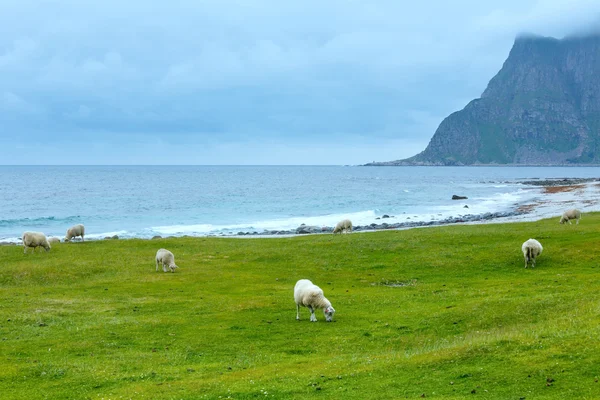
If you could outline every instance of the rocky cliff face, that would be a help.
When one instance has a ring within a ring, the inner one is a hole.
[[[547,165],[570,164],[600,164],[600,35],[586,37],[566,38],[561,40],[538,37],[523,37],[517,38],[509,55],[502,68],[489,83],[481,98],[472,101],[462,110],[449,115],[439,126],[426,149],[419,154],[408,159],[384,163],[374,163],[380,165],[461,165],[484,164],[526,164]]]

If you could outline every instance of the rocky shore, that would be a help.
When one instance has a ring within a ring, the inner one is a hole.
[[[600,178],[559,178],[555,179],[548,179],[530,180],[518,182],[525,185],[542,186],[569,186],[593,182],[600,182]]]
[[[382,230],[444,225],[448,224],[489,221],[495,219],[507,217],[511,217],[524,214],[528,211],[520,210],[516,210],[518,211],[487,213],[480,215],[476,215],[468,214],[455,217],[453,216],[441,220],[427,221],[379,223],[373,223],[369,225],[353,226],[353,232]],[[294,230],[277,230],[258,232],[238,232],[236,236],[248,236],[295,235],[309,234],[332,233],[334,227],[328,227],[310,226],[302,224]],[[230,235],[220,235],[223,236],[232,236]]]

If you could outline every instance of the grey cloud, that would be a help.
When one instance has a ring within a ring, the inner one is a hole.
[[[254,143],[279,143],[276,152],[294,152],[313,148],[326,147],[347,137],[346,150],[353,155],[355,164],[373,160],[378,152],[397,151],[395,158],[407,157],[423,149],[441,120],[481,94],[490,78],[499,70],[517,34],[527,31],[560,37],[598,23],[600,3],[588,0],[508,1],[496,4],[471,0],[451,2],[341,1],[282,2],[271,0],[244,2],[230,0],[199,2],[184,0],[165,3],[134,1],[85,2],[66,0],[47,3],[7,0],[0,15],[0,119],[7,132],[22,132],[42,140],[59,132],[63,147],[47,153],[47,162],[54,162],[51,154],[77,150],[77,141],[100,148],[137,148],[145,140],[170,146],[184,158],[193,146],[209,146],[213,153],[225,148],[218,143],[228,143],[224,155],[230,164],[237,161],[237,152]],[[254,163],[275,162],[256,148]],[[333,162],[331,157],[321,158],[321,151],[314,150],[313,164]],[[369,143],[381,143],[386,149],[378,149]],[[23,162],[29,162],[27,154],[21,153]],[[114,162],[106,151],[105,162]],[[8,142],[0,131],[0,142]],[[130,159],[139,161],[143,153]]]

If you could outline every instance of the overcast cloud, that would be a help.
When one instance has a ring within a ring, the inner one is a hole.
[[[600,2],[593,0],[506,1],[493,3],[476,0],[406,2],[395,0],[364,1],[345,0],[287,2],[271,0],[185,0],[162,2],[104,0],[100,2],[3,0],[0,6],[0,132],[1,164],[357,164],[409,157],[424,149],[442,119],[481,94],[490,78],[500,69],[517,35],[524,32],[559,37],[595,28],[600,17]]]

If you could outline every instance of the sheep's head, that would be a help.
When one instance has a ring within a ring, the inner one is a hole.
[[[563,215],[560,219],[560,224],[564,224],[566,220],[566,219]]]
[[[335,309],[331,306],[324,308],[323,311],[324,315],[327,322],[331,322],[333,318],[334,312],[335,314]]]
[[[174,273],[175,272],[175,268],[176,269],[179,267],[175,264],[171,264],[170,263],[169,268],[171,271],[172,272]]]

